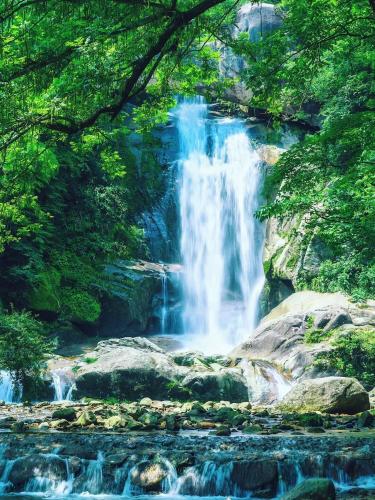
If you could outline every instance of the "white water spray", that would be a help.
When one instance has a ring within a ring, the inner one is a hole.
[[[208,107],[200,97],[180,105],[177,112],[177,123],[180,141],[180,189],[181,251],[184,268],[183,278],[184,304],[183,323],[188,345],[209,352],[223,353],[249,336],[256,325],[258,300],[264,283],[262,260],[262,228],[253,215],[258,206],[258,194],[260,181],[259,158],[248,137],[243,122],[235,119],[208,119]]]

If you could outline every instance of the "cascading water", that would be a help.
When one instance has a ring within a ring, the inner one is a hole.
[[[0,370],[0,400],[7,403],[18,402],[21,400],[22,394],[22,387],[18,386],[17,385],[12,378],[10,373],[4,370]]]
[[[166,272],[164,272],[161,277],[162,285],[162,300],[161,321],[161,334],[165,334],[166,332],[166,328],[168,316],[168,277]]]
[[[253,215],[258,206],[258,196],[260,181],[259,158],[248,137],[244,123],[236,119],[208,119],[208,105],[198,97],[191,101],[181,103],[176,113],[180,144],[180,183],[181,253],[184,267],[183,280],[184,306],[183,318],[184,332],[187,336],[189,347],[195,347],[207,352],[223,353],[248,336],[256,325],[258,300],[264,283],[262,261],[262,227]]]
[[[54,388],[54,401],[71,401],[72,397],[73,390],[75,386],[74,382],[74,378],[71,371],[71,367],[66,367],[62,368],[58,368],[51,371],[53,390]]]

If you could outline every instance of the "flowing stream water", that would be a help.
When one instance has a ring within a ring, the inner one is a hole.
[[[260,159],[249,138],[244,122],[233,118],[210,118],[207,104],[200,96],[180,103],[176,115],[180,146],[179,175],[179,194],[181,229],[180,247],[183,266],[183,326],[187,347],[200,349],[207,353],[224,353],[250,335],[257,322],[258,301],[264,282],[262,260],[263,228],[253,215],[259,204],[259,189],[261,180]]]

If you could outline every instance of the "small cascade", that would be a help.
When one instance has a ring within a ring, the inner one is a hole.
[[[5,493],[10,485],[9,478],[10,473],[14,463],[14,460],[6,460],[5,458],[5,454],[7,447],[7,445],[0,445],[0,462],[3,466],[3,470],[0,476],[0,494]]]
[[[160,459],[163,463],[167,470],[167,474],[165,478],[163,479],[162,484],[162,490],[165,494],[172,490],[178,479],[178,475],[176,469],[173,465],[168,459],[161,457]]]
[[[102,493],[103,479],[103,473],[104,457],[103,453],[99,450],[96,460],[90,460],[85,473],[85,480],[81,489],[82,493],[97,494]]]
[[[285,394],[290,390],[292,383],[284,376],[271,364],[265,361],[257,360],[251,360],[243,359],[240,363],[248,386],[249,396],[249,400],[254,403],[263,404],[268,404],[276,402],[282,399]]]
[[[161,321],[161,333],[163,336],[166,332],[167,334],[168,311],[168,276],[166,272],[165,272],[161,275],[162,291],[162,298]]]
[[[137,470],[137,468],[138,464],[137,464],[130,467],[126,467],[124,476],[126,478],[124,483],[124,487],[122,492],[122,496],[129,497],[141,494],[142,490],[137,486],[133,483],[133,476]]]
[[[70,367],[61,368],[55,369],[51,371],[52,380],[52,384],[54,389],[54,401],[72,401],[72,394],[75,387],[74,379]]]
[[[16,385],[9,372],[4,370],[0,370],[0,400],[8,403],[19,402],[22,397],[22,388]]]
[[[169,495],[219,496],[245,496],[247,492],[242,491],[235,484],[232,479],[233,467],[233,462],[218,464],[212,461],[207,461],[202,465],[188,468],[171,486],[170,490],[166,491]]]
[[[73,474],[69,473],[69,468],[68,463],[66,460],[67,470],[67,480],[57,480],[53,478],[53,475],[45,476],[37,476],[29,480],[25,488],[25,492],[30,493],[46,493],[50,495],[68,495],[72,490],[74,478]]]
[[[366,488],[371,491],[375,489],[375,477],[371,459],[327,451],[313,454],[313,448],[295,450],[296,440],[289,438],[280,438],[279,444],[270,449],[263,448],[263,452],[256,457],[249,451],[242,447],[233,452],[213,453],[209,459],[204,460],[197,455],[198,462],[179,470],[169,460],[158,452],[145,455],[131,454],[125,462],[117,466],[112,463],[107,463],[104,454],[99,451],[96,460],[90,460],[65,457],[54,454],[34,454],[32,464],[28,455],[12,460],[5,460],[6,446],[0,447],[0,495],[11,492],[38,495],[73,498],[77,495],[119,495],[123,497],[141,497],[146,498],[150,495],[166,495],[172,498],[179,497],[253,497],[257,498],[266,493],[267,498],[279,498],[299,483],[310,477],[328,477],[334,481],[339,492],[353,488]],[[30,477],[26,478],[15,488],[10,482],[10,478],[18,477],[14,467],[18,467],[24,476],[26,470],[30,470]],[[248,445],[251,449],[255,442],[249,440]]]

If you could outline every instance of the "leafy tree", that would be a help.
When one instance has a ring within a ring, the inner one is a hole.
[[[43,328],[42,324],[33,318],[30,313],[24,312],[13,312],[9,314],[0,314],[0,365],[1,369],[9,371],[17,386],[26,387],[30,385],[30,381],[38,381],[45,366],[46,357],[53,351],[54,344],[48,341],[43,333]]]
[[[235,49],[245,56],[248,63],[243,76],[254,93],[251,105],[266,108],[276,119],[311,120],[311,108],[320,118],[320,130],[284,153],[267,181],[268,202],[259,212],[260,217],[288,217],[298,214],[304,217],[306,229],[304,240],[305,246],[315,236],[331,249],[333,256],[331,263],[323,263],[318,277],[304,276],[299,285],[311,287],[321,291],[344,291],[359,299],[375,296],[374,278],[375,212],[374,168],[375,164],[375,15],[373,2],[365,0],[346,1],[316,0],[282,0],[277,7],[283,19],[281,27],[254,44],[241,37]]]

